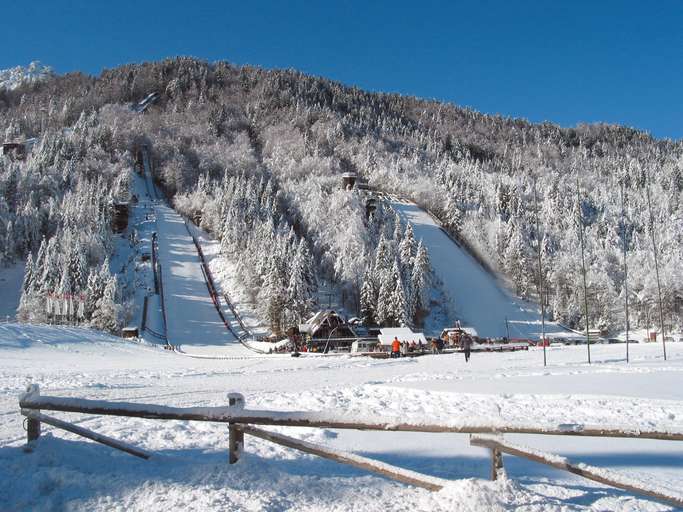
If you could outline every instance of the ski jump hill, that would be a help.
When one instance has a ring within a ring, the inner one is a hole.
[[[542,335],[542,327],[540,307],[536,304],[520,299],[507,290],[496,276],[484,268],[468,251],[449,236],[432,216],[412,202],[391,198],[390,204],[403,220],[412,224],[415,238],[420,239],[427,249],[435,276],[442,281],[444,290],[453,303],[456,315],[463,325],[475,328],[481,337],[507,337],[509,328],[509,338],[532,339],[540,339]],[[554,322],[549,322],[546,318],[545,327],[546,336],[565,336],[571,332]]]
[[[144,187],[139,183],[136,192],[150,201],[155,215],[155,224],[158,242],[158,255],[161,272],[160,278],[167,340],[178,352],[195,357],[224,358],[255,356],[254,351],[241,342],[236,335],[234,329],[228,327],[219,314],[207,287],[207,277],[204,272],[197,247],[184,219],[174,209],[167,205],[153,183],[150,170],[149,157],[146,150],[143,154],[144,176]],[[232,312],[221,305],[221,312],[227,323],[237,324]]]

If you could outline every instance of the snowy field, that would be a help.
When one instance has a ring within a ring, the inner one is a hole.
[[[393,360],[374,360],[365,358],[268,356],[229,360],[191,359],[154,346],[131,343],[88,330],[0,324],[0,510],[311,510],[672,510],[666,506],[514,457],[504,457],[510,480],[488,482],[489,458],[486,450],[469,446],[467,435],[340,431],[299,428],[273,428],[295,437],[349,450],[454,482],[438,493],[419,489],[249,437],[243,459],[233,467],[227,464],[227,427],[223,424],[176,422],[52,413],[92,429],[152,450],[157,456],[147,462],[47,426],[34,454],[23,453],[24,434],[17,398],[28,382],[39,383],[43,394],[185,406],[225,406],[229,390],[242,392],[251,409],[320,410],[352,415],[376,415],[413,421],[526,422],[537,424],[616,424],[631,428],[683,429],[683,344],[669,344],[669,362],[662,361],[660,345],[632,345],[632,364],[624,363],[624,345],[593,346],[594,365],[585,364],[585,347],[550,347],[548,368],[543,368],[541,351],[475,354],[467,365],[460,354]],[[505,436],[512,441],[633,476],[676,494],[683,486],[683,445],[675,442],[535,436]]]

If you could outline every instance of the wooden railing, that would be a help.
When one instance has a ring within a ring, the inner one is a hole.
[[[510,426],[452,421],[424,423],[391,418],[377,417],[359,419],[329,412],[298,412],[254,410],[246,409],[243,396],[238,393],[228,393],[228,405],[224,407],[179,408],[159,405],[81,399],[66,397],[41,396],[37,385],[32,384],[20,398],[19,405],[22,413],[27,419],[27,451],[32,451],[40,434],[42,422],[148,460],[153,454],[143,449],[44,414],[43,410],[143,418],[157,420],[177,420],[227,423],[229,434],[228,447],[230,464],[237,463],[243,450],[245,434],[305,452],[380,474],[391,479],[432,490],[440,490],[447,481],[377,461],[351,453],[329,448],[258,428],[253,425],[262,425],[384,431],[479,434],[470,437],[471,445],[490,448],[492,457],[492,479],[496,479],[503,469],[502,453],[522,457],[579,475],[592,480],[638,494],[683,507],[683,496],[675,496],[625,477],[588,466],[573,464],[561,457],[505,443],[502,434],[525,434],[649,439],[683,441],[683,430],[672,432],[653,429],[626,430],[617,426],[563,425],[540,426],[521,422]],[[480,434],[496,435],[485,437]]]

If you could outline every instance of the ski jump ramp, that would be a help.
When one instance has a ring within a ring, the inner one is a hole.
[[[445,292],[452,301],[456,316],[465,325],[474,327],[481,337],[506,337],[509,328],[509,338],[540,339],[542,334],[541,315],[539,306],[516,297],[502,285],[497,278],[481,266],[468,251],[449,237],[431,215],[411,202],[392,199],[391,206],[396,210],[404,222],[411,222],[416,240],[420,240],[427,249],[435,276],[442,281]],[[545,320],[545,333],[550,336],[567,335],[569,331],[556,323]]]
[[[159,257],[162,269],[162,283],[166,313],[168,342],[175,346],[180,346],[183,352],[192,355],[247,355],[252,354],[227,328],[221,319],[210,297],[198,254],[192,238],[187,229],[183,218],[171,208],[159,203],[155,205],[158,237]]]

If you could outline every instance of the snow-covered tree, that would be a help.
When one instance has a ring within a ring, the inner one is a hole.
[[[113,333],[118,333],[121,327],[121,306],[116,302],[117,290],[117,281],[115,276],[111,276],[107,281],[102,297],[97,303],[94,311],[92,315],[91,325],[96,328]]]

